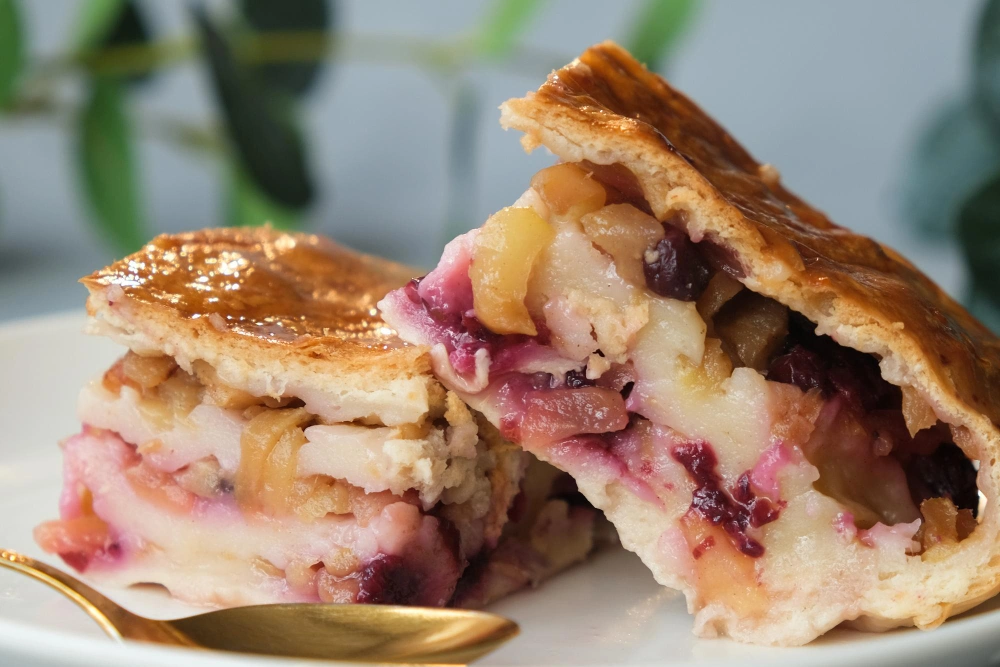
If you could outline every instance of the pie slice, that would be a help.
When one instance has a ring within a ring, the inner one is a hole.
[[[109,585],[162,584],[177,598],[196,603],[224,605],[295,601],[481,605],[581,559],[591,549],[594,515],[553,468],[534,462],[432,377],[427,350],[403,343],[379,318],[375,301],[414,275],[407,267],[350,252],[316,236],[282,234],[269,229],[227,229],[159,237],[137,253],[86,278],[91,333],[107,335],[128,347],[128,353],[81,391],[78,408],[84,430],[63,443],[65,483],[60,504],[61,518],[36,528],[38,544],[96,582]]]
[[[928,629],[994,595],[1000,585],[1000,516],[997,509],[1000,400],[1000,347],[995,337],[897,252],[837,225],[784,188],[774,167],[759,164],[703,111],[613,43],[603,43],[552,75],[538,91],[502,105],[502,126],[523,131],[526,150],[546,146],[561,162],[537,173],[522,198],[448,246],[436,270],[387,296],[380,304],[385,320],[407,341],[428,346],[436,375],[507,438],[572,475],[582,493],[613,522],[625,547],[637,552],[661,584],[685,592],[697,634],[765,644],[802,645],[845,620],[870,631],[910,625]]]

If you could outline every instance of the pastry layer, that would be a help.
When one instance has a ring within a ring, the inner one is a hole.
[[[993,386],[969,386],[968,363],[985,355],[990,373],[996,340],[895,254],[828,222],[775,184],[774,174],[741,174],[749,158],[702,113],[611,44],[603,45],[552,77],[540,93],[505,104],[505,122],[529,132],[528,148],[543,142],[566,162],[539,172],[519,201],[447,246],[437,269],[379,302],[384,318],[406,341],[429,346],[435,374],[510,439],[572,475],[585,496],[614,522],[624,545],[640,554],[660,583],[684,591],[699,634],[774,644],[802,644],[845,620],[873,630],[912,624],[928,628],[994,594],[998,557],[996,431],[977,403],[942,399],[956,385],[928,381],[929,369],[948,364],[960,394]],[[900,333],[932,302],[953,328],[914,326],[927,340]],[[925,363],[918,352],[947,333],[952,339],[940,347],[947,359]],[[827,302],[800,300],[801,283],[830,286]],[[892,336],[877,336],[885,317],[899,317]],[[865,317],[850,309],[868,285]],[[752,228],[765,247],[737,244]],[[883,288],[901,302],[885,306]],[[799,262],[799,275],[778,263]],[[597,101],[590,107],[566,90]]]
[[[321,474],[344,480],[368,492],[389,491],[398,494],[415,489],[425,507],[433,505],[446,493],[448,500],[467,497],[490,488],[484,472],[480,467],[477,427],[469,411],[452,393],[444,403],[434,407],[443,420],[439,426],[431,423],[405,424],[396,427],[314,423],[304,429],[305,441],[297,452],[297,474],[302,477]],[[124,385],[116,391],[109,390],[107,382],[93,381],[82,390],[78,403],[78,416],[85,425],[117,432],[128,442],[140,444],[144,457],[160,470],[170,473],[210,457],[216,461],[221,475],[235,477],[239,465],[242,433],[253,416],[246,407],[224,407],[205,397],[184,415],[176,416],[169,405],[154,395],[143,396],[142,389]],[[195,378],[179,371],[189,379],[182,385],[194,392],[203,391]]]
[[[89,289],[90,332],[108,335],[130,347],[127,354],[81,392],[78,409],[84,432],[65,442],[65,480],[60,519],[37,527],[36,540],[92,579],[112,584],[157,583],[190,602],[223,605],[300,600],[438,605],[452,603],[459,580],[471,561],[477,566],[462,580],[467,604],[485,604],[495,595],[539,579],[583,557],[591,547],[592,507],[571,508],[554,496],[539,525],[515,521],[523,512],[526,456],[431,377],[426,350],[405,344],[379,318],[373,303],[412,274],[406,267],[349,251],[317,236],[285,234],[266,229],[206,231],[159,237],[138,252],[82,280]],[[502,583],[494,582],[493,555],[512,552],[523,555]],[[570,551],[551,549],[551,540],[570,537]]]
[[[482,434],[475,418],[454,395],[439,393],[428,422],[390,428],[324,423],[291,399],[280,405],[234,393],[231,388],[206,385],[165,357],[142,358],[131,352],[81,393],[80,412],[85,431],[64,442],[65,479],[60,518],[35,530],[39,543],[93,580],[117,586],[156,582],[187,602],[222,606],[285,601],[322,601],[438,605],[450,604],[469,561],[478,564],[463,580],[462,604],[481,604],[552,573],[585,556],[592,546],[593,509],[571,508],[548,495],[549,485],[535,503],[551,502],[546,521],[516,522],[504,538],[510,517],[520,512],[526,455],[498,437],[487,424]],[[512,552],[521,558],[498,569],[487,564]],[[569,558],[548,543],[569,537]]]
[[[432,381],[424,351],[404,344],[379,318],[374,304],[385,292],[406,282],[414,273],[409,267],[347,250],[320,236],[278,233],[267,228],[210,230],[158,237],[138,252],[82,280],[89,292],[90,333],[108,336],[142,355],[165,354],[190,373],[198,360],[210,365],[225,384],[255,396],[296,396],[314,413],[331,422],[373,419],[390,426],[417,421],[427,412]]]
[[[160,584],[179,600],[214,606],[320,601],[479,607],[549,576],[584,558],[593,546],[594,511],[588,507],[574,507],[545,493],[537,514],[514,521],[495,549],[484,549],[474,556],[474,567],[466,569],[453,528],[443,517],[426,514],[413,501],[382,494],[358,494],[351,502],[353,513],[326,515],[305,520],[297,516],[278,517],[244,513],[233,498],[210,499],[190,493],[173,479],[150,470],[133,448],[111,432],[89,428],[64,442],[66,479],[61,504],[62,519],[38,527],[37,541],[98,584],[121,587],[146,583]]]

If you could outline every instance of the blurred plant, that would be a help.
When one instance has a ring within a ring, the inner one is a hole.
[[[904,215],[927,237],[935,241],[956,236],[969,266],[970,277],[965,296],[966,304],[986,325],[1000,333],[1000,0],[985,0],[977,22],[973,47],[971,87],[962,98],[948,102],[937,114],[923,135],[908,166],[903,195]]]
[[[190,4],[193,35],[158,36],[137,0],[81,0],[67,54],[38,62],[28,60],[21,6],[17,0],[0,0],[0,114],[75,119],[79,180],[96,228],[120,253],[138,248],[152,234],[144,212],[136,149],[139,134],[217,156],[228,174],[224,225],[257,225],[266,222],[285,228],[298,226],[317,195],[299,115],[299,105],[315,86],[328,62],[345,59],[413,65],[432,72],[451,101],[452,127],[449,138],[449,202],[445,233],[448,237],[472,225],[480,95],[469,74],[475,66],[491,66],[537,78],[568,61],[571,56],[528,47],[519,40],[544,4],[543,0],[491,0],[481,21],[472,31],[443,41],[407,36],[353,35],[337,30],[338,7],[333,0],[230,0],[227,14],[209,13],[203,3]],[[200,58],[206,65],[220,120],[205,127],[169,118],[137,118],[131,103],[133,96],[161,70],[189,63]],[[653,69],[660,69],[692,16],[698,0],[641,0],[624,44]],[[86,90],[82,103],[67,103],[56,87],[67,78],[81,79]]]

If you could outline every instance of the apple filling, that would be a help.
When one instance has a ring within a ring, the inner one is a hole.
[[[716,600],[749,614],[764,607],[767,573],[795,569],[786,554],[797,552],[805,538],[821,563],[816,578],[859,568],[856,588],[863,590],[863,571],[911,557],[934,560],[975,530],[980,499],[976,484],[977,467],[955,442],[961,436],[941,421],[914,388],[894,386],[882,378],[877,358],[840,345],[799,314],[743,286],[744,272],[733,256],[709,237],[689,237],[681,210],[663,222],[654,218],[634,177],[623,167],[564,163],[540,171],[519,201],[447,246],[437,269],[380,302],[384,319],[408,341],[432,346],[435,373],[508,438],[572,474],[583,487],[600,490],[613,481],[677,521],[659,540],[660,550],[683,587],[696,589],[704,605]]]
[[[130,352],[81,393],[79,408],[85,430],[64,442],[65,478],[60,519],[40,525],[34,534],[40,545],[78,570],[109,584],[164,583],[176,597],[194,602],[226,605],[286,600],[441,605],[451,602],[468,561],[488,562],[508,528],[511,508],[522,490],[527,459],[449,391],[432,398],[430,411],[421,422],[390,427],[375,423],[331,424],[308,411],[300,399],[256,397],[223,384],[209,365],[196,361],[188,373],[167,356],[144,357]],[[581,508],[570,528],[579,546],[571,560],[580,560],[590,551],[593,511]],[[468,577],[487,577],[487,572],[470,571]]]

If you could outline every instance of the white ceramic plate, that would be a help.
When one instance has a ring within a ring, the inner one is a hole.
[[[902,630],[879,635],[836,630],[806,648],[776,649],[740,645],[724,640],[698,640],[691,636],[691,622],[682,600],[657,585],[635,556],[623,551],[608,551],[538,589],[517,594],[495,605],[491,610],[517,620],[522,634],[480,663],[484,665],[669,665],[849,665],[978,667],[1000,661],[1000,600],[951,620],[935,631]],[[121,351],[108,341],[80,334],[84,317],[74,313],[0,326],[0,545],[44,558],[31,539],[32,526],[56,516],[60,479],[60,454],[56,442],[78,429],[74,407],[76,392],[86,379],[102,371]],[[172,649],[131,643],[121,646],[106,640],[94,624],[72,604],[40,584],[7,571],[0,571],[0,665],[35,666],[157,666],[292,665],[287,661]],[[153,590],[103,591],[138,613],[163,619],[197,611]]]

